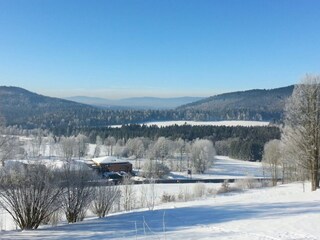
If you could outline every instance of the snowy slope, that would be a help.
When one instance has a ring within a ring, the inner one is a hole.
[[[225,240],[229,239],[242,240],[272,240],[281,239],[285,240],[294,239],[320,240],[320,230],[317,226],[320,220],[320,191],[310,192],[309,183],[305,188],[307,192],[303,192],[303,187],[301,183],[297,183],[279,186],[275,188],[267,188],[233,192],[226,194],[211,195],[191,201],[185,202],[160,203],[161,197],[165,193],[177,196],[180,192],[191,193],[202,185],[195,184],[155,184],[155,188],[157,205],[155,210],[139,209],[130,212],[114,213],[103,219],[98,219],[94,217],[88,218],[83,222],[69,225],[61,223],[58,227],[42,226],[39,230],[31,231],[12,231],[14,227],[10,218],[0,211],[0,229],[7,229],[7,231],[0,231],[0,239],[57,239],[61,240],[74,239],[171,239],[181,240],[194,239],[218,239]],[[249,176],[262,177],[261,163],[246,162],[218,156],[215,165],[203,176],[199,175],[193,177],[216,178],[222,177],[235,178],[243,178]],[[142,193],[141,189],[142,185],[134,185],[134,189],[138,202]],[[221,184],[204,184],[207,190],[211,189],[217,190]],[[174,173],[175,177],[180,173]]]
[[[45,228],[35,231],[13,232],[3,232],[0,239],[128,239],[204,239],[218,239],[225,240],[229,239],[240,240],[246,239],[255,240],[298,239],[307,239],[311,240],[320,239],[320,230],[317,226],[320,220],[320,192],[302,192],[302,184],[298,183],[271,188],[252,190],[242,193],[235,193],[227,195],[219,195],[215,198],[194,201],[183,203],[173,203],[163,204],[153,211],[141,211],[131,212],[115,215],[102,219],[95,219],[87,220],[81,223],[60,226],[52,228]]]

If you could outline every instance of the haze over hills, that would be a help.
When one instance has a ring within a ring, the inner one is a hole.
[[[150,109],[173,109],[182,105],[198,101],[204,99],[204,97],[187,97],[189,96],[184,97],[168,98],[146,97],[139,97],[119,99],[115,100],[111,99],[101,98],[82,96],[76,96],[72,97],[65,98],[68,100],[100,107],[108,109],[137,109],[141,110]]]
[[[175,109],[165,109],[161,110],[145,109],[141,110],[125,109],[104,109],[63,99],[49,97],[37,94],[18,87],[0,87],[0,116],[5,117],[7,125],[17,125],[27,128],[64,128],[64,130],[76,127],[78,128],[87,127],[104,127],[110,125],[119,125],[131,123],[142,123],[154,121],[184,120],[203,121],[238,120],[249,120],[280,121],[283,115],[283,111],[285,100],[292,94],[293,86],[268,90],[253,90],[229,93],[214,96],[181,106]],[[155,99],[141,98],[135,100],[142,102],[150,100],[158,101]],[[164,103],[163,99],[160,100],[161,104]],[[97,102],[98,99],[91,99]],[[166,99],[172,103],[171,99]]]

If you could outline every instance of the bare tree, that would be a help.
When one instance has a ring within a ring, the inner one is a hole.
[[[125,211],[127,211],[132,210],[135,206],[134,207],[135,201],[135,192],[133,188],[133,184],[130,180],[129,178],[125,178],[123,182],[123,185],[121,186],[122,192],[123,207]]]
[[[102,143],[102,140],[100,136],[98,135],[96,138],[96,145],[94,151],[93,157],[99,157],[100,155]]]
[[[128,148],[127,148],[124,140],[123,139],[119,139],[116,144],[114,148],[114,152],[115,156],[120,157],[124,157],[128,156],[128,152],[129,152]]]
[[[1,166],[3,167],[5,163],[5,160],[11,159],[15,157],[19,149],[19,142],[16,137],[4,135],[2,137],[0,134],[0,158]]]
[[[60,140],[59,144],[59,148],[61,156],[65,159],[64,160],[68,161],[72,160],[72,158],[75,154],[75,148],[76,142],[74,137],[62,137]]]
[[[294,164],[307,170],[311,181],[311,188],[314,192],[319,186],[319,178],[318,174],[319,168],[320,131],[320,76],[307,75],[300,84],[296,85],[293,92],[286,105],[285,118],[285,127],[282,135],[282,139],[287,150],[287,152],[291,152],[290,156],[295,160]]]
[[[104,144],[105,142],[105,144],[108,148],[108,155],[112,156],[113,154],[113,147],[114,147],[116,143],[116,139],[112,136],[110,136],[106,138]]]
[[[61,187],[58,186],[54,172],[47,169],[45,166],[37,164],[34,165],[24,164],[17,165],[10,166],[1,169],[0,178],[0,204],[12,217],[15,223],[22,229],[37,229],[41,222],[47,218],[56,211],[60,207],[57,203],[62,191]]]
[[[75,148],[76,148],[75,152],[78,158],[84,157],[87,153],[89,149],[88,146],[89,140],[86,136],[82,134],[78,134],[75,139]]]
[[[262,161],[264,169],[271,174],[272,181],[272,185],[275,186],[277,185],[277,181],[280,175],[281,159],[281,152],[280,147],[281,143],[280,140],[275,139],[270,141],[265,144],[264,149],[264,153]]]
[[[141,185],[140,190],[140,197],[141,207],[148,207],[149,210],[153,210],[155,206],[157,197],[157,193],[155,187],[155,181],[154,179],[150,179],[148,184],[145,184]]]
[[[198,173],[204,173],[212,164],[215,154],[215,150],[211,141],[202,139],[197,139],[191,144],[190,156],[194,170]]]
[[[129,153],[131,156],[135,156],[136,161],[135,162],[135,167],[140,169],[140,159],[144,156],[145,150],[144,144],[141,138],[135,138],[131,139],[131,137],[127,142],[127,144],[126,145],[129,151]],[[139,165],[137,162],[139,159]]]
[[[179,159],[179,170],[181,173],[184,169],[183,162],[183,157],[186,153],[186,144],[185,140],[184,140],[180,138],[176,141],[176,147],[178,151],[180,156]]]
[[[61,173],[61,179],[64,189],[64,193],[61,198],[62,203],[62,207],[65,213],[67,221],[70,223],[81,221],[84,219],[86,212],[89,207],[94,196],[94,190],[91,184],[90,186],[90,181],[95,179],[96,177],[91,169],[90,169],[82,163],[68,162],[64,164],[63,169]]]
[[[92,212],[98,216],[100,218],[105,217],[111,209],[116,201],[118,201],[121,196],[121,192],[118,186],[112,185],[108,186],[102,186],[96,187],[95,192],[95,196],[92,202],[92,207],[91,205]]]
[[[154,160],[148,159],[144,161],[143,167],[143,171],[142,175],[147,178],[161,178],[166,175],[170,173],[170,170],[166,165]]]
[[[48,150],[49,157],[53,156],[55,154],[56,146],[55,137],[53,135],[49,135],[47,138],[47,142]]]

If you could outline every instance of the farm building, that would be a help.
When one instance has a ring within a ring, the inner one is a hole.
[[[92,159],[92,161],[96,167],[97,168],[102,172],[120,172],[122,171],[127,173],[131,173],[132,171],[132,165],[130,162],[116,158],[117,157],[107,156],[105,157],[101,157]]]

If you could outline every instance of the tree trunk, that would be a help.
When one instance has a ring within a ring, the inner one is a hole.
[[[311,191],[316,191],[319,186],[318,168],[318,164],[313,164],[312,168],[310,172],[311,182]]]

